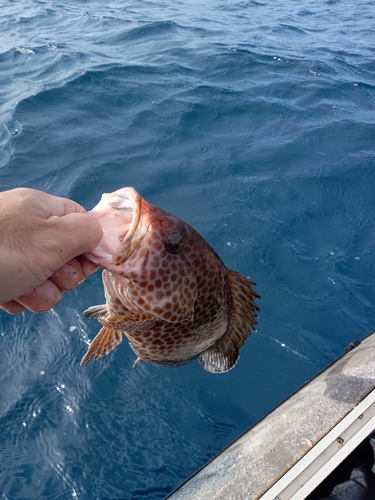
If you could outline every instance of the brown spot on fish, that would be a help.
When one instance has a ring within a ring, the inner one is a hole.
[[[90,213],[101,221],[103,229],[103,238],[97,247],[85,256],[104,269],[103,276],[106,304],[89,308],[84,314],[90,318],[96,318],[104,326],[91,344],[82,361],[83,365],[108,353],[121,342],[122,332],[126,335],[132,348],[138,356],[135,365],[142,360],[157,365],[175,366],[184,364],[198,357],[200,363],[206,370],[217,373],[229,370],[236,364],[241,347],[255,325],[258,308],[254,300],[260,297],[253,289],[255,283],[233,271],[228,270],[214,250],[194,229],[176,217],[148,203],[133,188],[123,188],[111,194],[104,194],[101,201]]]

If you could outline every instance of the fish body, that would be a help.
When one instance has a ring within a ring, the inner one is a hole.
[[[105,355],[121,342],[123,333],[128,338],[130,345],[138,357],[135,363],[143,361],[157,365],[175,366],[184,364],[198,357],[201,365],[207,370],[213,372],[224,372],[234,367],[239,355],[239,350],[255,325],[258,308],[254,301],[259,296],[252,288],[255,283],[228,269],[214,250],[191,226],[172,215],[146,201],[132,188],[124,188],[109,194],[103,194],[102,199],[91,212],[102,223],[103,237],[97,248],[85,256],[104,269],[103,280],[106,304],[89,308],[84,315],[89,318],[96,318],[103,327],[90,345],[81,365]]]

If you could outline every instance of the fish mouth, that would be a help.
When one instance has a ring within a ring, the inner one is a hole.
[[[100,201],[89,213],[98,219],[103,229],[103,236],[99,244],[87,255],[90,260],[102,266],[105,263],[109,263],[112,259],[113,255],[117,253],[122,246],[131,240],[139,227],[141,216],[141,210],[142,198],[133,188],[127,187],[111,193],[104,193]]]

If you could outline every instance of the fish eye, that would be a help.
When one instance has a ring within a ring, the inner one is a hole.
[[[165,241],[165,246],[168,252],[170,253],[174,253],[174,254],[178,253],[182,250],[183,246],[183,239],[179,232],[173,232],[169,234],[168,234]]]

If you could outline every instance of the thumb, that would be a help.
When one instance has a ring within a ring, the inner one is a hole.
[[[64,263],[69,261],[73,258],[90,251],[99,243],[103,235],[102,227],[97,219],[93,216],[87,213],[72,213],[59,217],[51,217],[51,219],[58,219],[57,228],[59,232],[59,241],[60,239],[59,251],[60,257]]]

